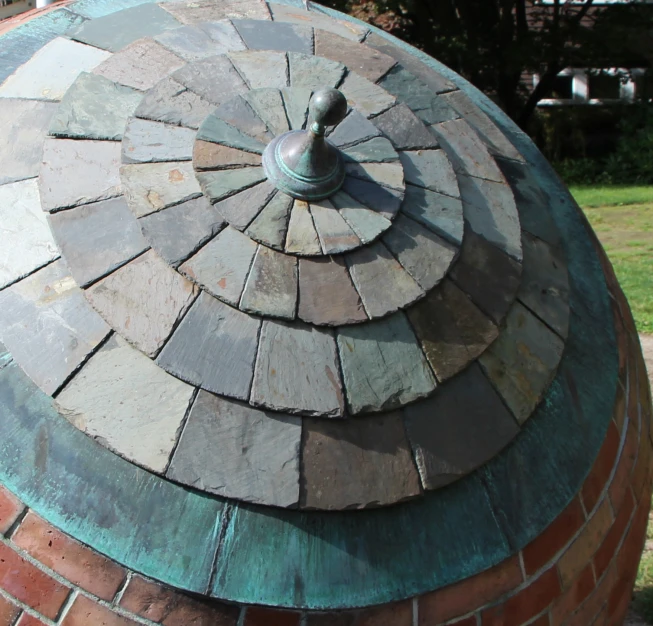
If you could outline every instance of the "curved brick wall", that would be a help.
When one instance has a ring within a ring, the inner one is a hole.
[[[415,626],[455,625],[460,626],[615,626],[622,623],[629,604],[645,534],[651,498],[652,463],[651,404],[648,380],[632,318],[609,264],[601,252],[612,297],[619,342],[620,362],[619,391],[605,442],[581,491],[544,533],[515,556],[492,569],[460,583],[408,601],[375,609],[335,614],[302,613],[233,606],[196,599],[140,577],[68,537],[25,508],[14,496],[0,487],[0,626],[127,626],[131,624],[161,624],[167,626]]]

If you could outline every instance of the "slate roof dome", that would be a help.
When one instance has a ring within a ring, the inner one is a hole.
[[[651,488],[650,392],[631,315],[604,253],[572,198],[531,142],[489,100],[441,64],[377,30],[312,3],[214,0],[154,2],[78,0],[0,36],[0,391],[0,528],[3,548],[71,590],[51,612],[11,586],[0,557],[0,598],[27,616],[58,624],[273,624],[391,626],[566,624],[621,623],[643,540]],[[287,140],[335,157],[333,173],[310,176],[288,156]],[[84,560],[120,570],[114,592],[85,586],[74,567]],[[80,551],[64,568],[34,528],[38,523]],[[145,586],[158,584],[169,612],[153,611]],[[316,93],[348,106],[329,117]],[[170,606],[195,610],[174,622]]]

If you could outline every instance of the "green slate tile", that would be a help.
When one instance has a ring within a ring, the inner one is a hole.
[[[376,183],[368,182],[362,180],[351,176],[347,176],[342,187],[342,190],[365,206],[379,213],[383,216],[392,220],[399,210],[404,196],[403,192],[397,190],[384,187]]]
[[[350,73],[346,77],[341,86],[340,89],[346,97],[350,106],[366,117],[376,115],[390,108],[396,101],[395,97],[390,94],[379,86],[356,74]]]
[[[264,122],[273,136],[278,136],[286,132],[290,129],[281,93],[278,89],[261,89],[251,91],[243,96],[259,118]]]
[[[343,191],[339,191],[338,193],[331,197],[331,202],[339,209],[341,214],[360,239],[363,244],[370,243],[391,226],[392,222],[380,214],[365,207],[361,203],[354,199]]]
[[[274,137],[260,117],[255,112],[249,102],[242,97],[236,97],[221,105],[216,111],[216,116],[245,135],[252,137],[263,144],[269,143]]]
[[[266,177],[262,167],[246,167],[246,168],[231,170],[225,170],[214,172],[203,172],[196,174],[204,192],[213,204],[242,190],[251,187],[264,180]]]
[[[265,148],[265,144],[252,136],[243,132],[225,121],[219,117],[214,113],[205,119],[200,128],[197,134],[197,139],[217,143],[238,149],[261,154]]]
[[[249,20],[233,19],[233,23],[248,48],[254,50],[273,50],[303,53],[309,55],[313,55],[313,30],[310,26],[285,23],[281,22],[267,22],[256,20]]]
[[[418,186],[452,197],[460,197],[458,182],[455,172],[444,150],[420,150],[418,151],[405,151],[398,153],[403,167],[406,182]]]
[[[263,209],[246,230],[247,235],[256,240],[275,249],[282,250],[285,240],[290,214],[294,199],[279,191],[273,198]]]
[[[215,23],[211,31],[200,26],[186,26],[169,30],[157,35],[154,39],[159,43],[181,58],[190,62],[226,53],[231,50],[244,50],[244,45],[231,23]]]
[[[121,140],[128,120],[134,113],[143,97],[142,93],[127,87],[115,83],[101,76],[88,73],[82,73],[64,96],[50,124],[49,134],[62,137],[113,140]]]
[[[111,52],[116,52],[139,39],[156,35],[166,30],[178,28],[181,24],[167,12],[154,3],[149,3],[129,8],[85,22],[69,35],[74,39]]]
[[[458,244],[462,243],[464,226],[462,202],[458,199],[411,185],[406,185],[405,198],[402,208],[402,212],[453,243]]]
[[[406,104],[401,103],[373,119],[374,123],[385,136],[389,138],[396,149],[401,150],[431,149],[439,146],[436,138],[424,124],[411,110]]]
[[[367,163],[372,162],[376,163],[391,162],[397,161],[398,155],[392,144],[389,140],[382,137],[375,137],[350,147],[342,149],[342,153],[346,160]]]
[[[336,87],[340,84],[345,72],[345,66],[341,63],[333,61],[317,56],[311,56],[291,52],[288,54],[290,77],[290,85],[293,87],[301,87],[315,90],[330,87]]]
[[[360,113],[352,108],[345,119],[328,135],[328,141],[341,148],[354,145],[374,137],[379,137],[381,133],[376,126]]]
[[[362,244],[354,232],[334,206],[327,200],[323,200],[319,202],[310,203],[310,210],[323,253],[327,255],[334,254],[355,248]]]
[[[227,56],[218,56],[190,63],[175,72],[172,77],[198,95],[218,106],[249,89]]]
[[[169,125],[149,120],[133,118],[126,127],[122,147],[122,163],[143,163],[177,161],[190,161],[192,157],[193,145],[197,133],[192,129]]]
[[[227,198],[214,205],[218,211],[231,226],[241,231],[245,230],[253,220],[270,200],[277,190],[269,181],[265,181]]]
[[[395,161],[390,163],[365,163],[353,162],[345,164],[345,170],[348,176],[375,183],[402,192],[404,188],[404,177],[403,168],[399,162]]]
[[[251,89],[270,88],[282,88],[288,85],[288,61],[285,53],[268,51],[254,51],[248,50],[241,52],[234,52],[229,55],[235,66],[248,83]]]
[[[281,90],[284,104],[290,125],[292,130],[300,130],[304,128],[307,123],[309,102],[312,95],[312,89],[301,87],[292,87],[290,88],[285,88]]]
[[[389,410],[427,396],[436,388],[436,382],[407,319],[401,312],[378,322],[339,328],[337,340],[349,410],[354,414]]]

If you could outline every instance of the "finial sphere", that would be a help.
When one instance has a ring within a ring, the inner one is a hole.
[[[343,93],[336,89],[321,89],[315,92],[311,99],[309,107],[310,115],[314,122],[324,127],[337,125],[343,120],[347,113],[348,104],[346,98]]]

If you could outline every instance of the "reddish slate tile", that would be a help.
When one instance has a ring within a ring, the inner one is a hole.
[[[109,601],[113,599],[126,575],[124,569],[113,562],[67,536],[30,511],[12,538],[13,542],[43,564],[52,569],[68,580],[102,599]]]
[[[120,606],[128,611],[155,622],[160,623],[164,626],[236,626],[240,612],[238,608],[215,601],[200,602],[187,596],[138,576],[134,575],[120,601]]]
[[[516,556],[480,574],[456,584],[425,595],[419,598],[419,626],[431,626],[468,613],[478,608],[495,601],[522,583],[523,578],[518,558]]]
[[[120,615],[84,596],[79,595],[66,615],[61,626],[132,626],[138,623]]]
[[[651,451],[651,442],[644,426],[640,434],[639,449],[636,463],[632,474],[631,483],[634,495],[637,500],[642,496],[644,491],[649,491],[649,487],[648,478],[650,473],[652,456]]]
[[[620,442],[620,438],[618,430],[614,422],[610,422],[606,436],[602,446],[591,470],[582,487],[582,497],[586,512],[590,514],[596,506],[610,476],[617,458]]]
[[[402,602],[383,606],[363,611],[359,615],[357,620],[354,626],[412,626],[413,620],[412,600]]]
[[[542,615],[534,621],[530,622],[528,626],[550,626],[551,620],[550,614],[548,611]]]
[[[580,529],[585,522],[585,516],[579,499],[577,496],[548,528],[523,550],[523,555],[525,570],[528,576],[532,575],[549,562],[571,539]]]
[[[551,604],[560,594],[561,589],[558,574],[555,568],[551,568],[528,586],[502,604],[483,611],[482,616],[483,626],[521,626],[531,618],[539,614]]]
[[[307,614],[305,621],[305,626],[355,626],[355,623],[357,612],[353,611],[343,611],[345,612],[331,613],[327,613]]]
[[[16,520],[25,507],[16,497],[3,487],[0,485],[0,535],[5,534]]]
[[[588,563],[581,573],[571,585],[554,604],[551,611],[551,614],[554,624],[562,624],[566,618],[570,616],[583,601],[591,594],[595,587],[595,582],[592,564]]]
[[[476,615],[473,615],[458,621],[451,622],[449,626],[475,626],[479,623]]]
[[[13,626],[16,618],[20,612],[20,609],[1,596],[0,597],[0,626]]]
[[[55,580],[24,559],[6,545],[0,543],[0,587],[8,593],[40,613],[51,619],[55,618],[68,595],[70,589]]]
[[[44,622],[38,618],[24,612],[18,621],[14,626],[47,626]]]
[[[618,463],[616,471],[608,491],[611,502],[614,510],[618,510],[630,484],[631,474],[636,458],[638,447],[638,435],[633,424],[629,421],[627,429],[625,442]]]
[[[600,581],[593,593],[588,597],[578,609],[576,613],[566,622],[564,626],[586,626],[593,623],[595,618],[600,612],[605,604],[611,588],[615,581],[617,573],[616,566],[614,565],[609,568],[604,577]]]
[[[597,579],[600,579],[610,564],[623,537],[635,507],[635,501],[632,493],[628,493],[625,498],[613,524],[595,555],[594,560],[595,571]]]
[[[244,626],[300,626],[300,613],[296,612],[275,610],[261,607],[248,607],[245,616]]]

